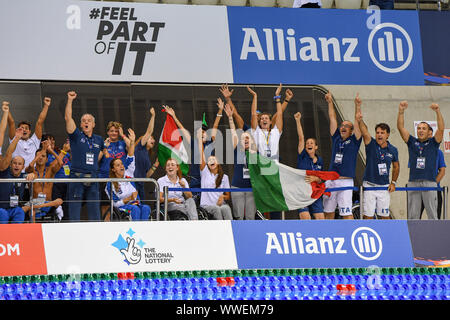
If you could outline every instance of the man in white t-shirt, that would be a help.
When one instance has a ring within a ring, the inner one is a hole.
[[[23,135],[21,139],[18,143],[16,149],[13,154],[13,158],[17,156],[21,156],[25,161],[24,169],[25,169],[34,158],[36,152],[39,148],[42,136],[43,130],[43,124],[47,116],[48,110],[52,101],[49,97],[45,97],[43,101],[43,107],[37,121],[34,134],[31,134],[31,124],[25,121],[20,122],[17,126],[23,129]],[[12,116],[11,112],[9,112],[8,117],[9,134],[10,142],[14,139],[16,129],[15,122]]]
[[[321,8],[321,0],[294,0],[293,7],[294,8]]]

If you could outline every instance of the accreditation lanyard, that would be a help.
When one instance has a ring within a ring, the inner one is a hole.
[[[311,165],[311,169],[314,171],[316,171],[320,170],[318,163],[319,161],[318,157],[315,154],[315,157],[317,157],[317,160],[315,164],[314,162],[314,158],[309,157],[309,154],[308,156],[310,160]]]
[[[424,146],[427,146],[429,142],[427,141],[423,146],[419,141],[417,145],[417,146],[419,153],[419,157],[417,157],[416,168],[417,169],[425,169],[425,157],[422,156],[422,153],[424,149]]]
[[[266,143],[266,155],[267,157],[271,157],[270,140],[270,136],[271,132],[269,131],[268,130],[268,135],[265,134],[264,131],[262,131],[265,137]]]
[[[45,178],[46,172],[46,168],[48,167],[44,167],[44,170],[42,178]],[[43,182],[41,183],[42,189],[43,191],[44,189],[44,187],[45,183]],[[41,178],[39,174],[39,172],[37,169],[36,171],[38,178]]]
[[[84,132],[83,134],[85,135],[89,150],[90,151],[86,153],[86,164],[89,165],[93,165],[94,163],[93,143],[93,139],[92,137],[88,137]]]
[[[345,141],[340,141],[339,144],[339,151],[340,152],[336,153],[334,162],[338,164],[341,164],[343,160],[343,156],[345,145]]]
[[[382,149],[378,144],[377,149],[377,151],[378,157],[381,163],[378,163],[378,165],[379,175],[382,176],[388,175],[388,170],[387,165],[385,161],[386,153],[382,151]]]

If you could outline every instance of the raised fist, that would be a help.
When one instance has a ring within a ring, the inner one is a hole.
[[[408,102],[406,101],[401,101],[399,107],[399,108],[401,111],[405,111],[406,110],[408,106]]]
[[[69,91],[67,94],[68,99],[71,100],[72,100],[76,99],[77,95],[75,91]]]
[[[430,108],[434,111],[438,111],[439,109],[439,105],[436,103],[432,103],[430,106]]]
[[[2,109],[4,112],[8,112],[9,110],[9,104],[10,106],[9,102],[5,101],[3,101],[2,104]]]
[[[47,97],[44,97],[44,105],[49,106],[50,106],[51,102],[51,98]]]
[[[299,112],[295,113],[294,116],[295,120],[300,120],[301,118],[301,113]]]
[[[151,116],[155,116],[155,110],[152,106],[150,109],[150,112]]]
[[[288,88],[285,92],[285,94],[286,100],[290,101],[293,97],[294,96],[293,92],[289,89]]]

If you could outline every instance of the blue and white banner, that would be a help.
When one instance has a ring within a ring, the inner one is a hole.
[[[238,265],[238,269],[291,268],[313,268],[366,267],[372,266],[385,267],[414,267],[412,250],[406,221],[298,221],[286,220],[284,221],[243,221],[232,221],[233,231]]]
[[[424,85],[420,35],[417,12],[413,11],[379,11],[369,14],[364,10],[306,10],[275,8],[248,8],[228,7],[228,17],[234,82],[266,84],[282,83],[293,84],[416,85]]]
[[[341,10],[245,7],[174,5],[101,1],[45,0],[36,1],[0,1],[0,41],[4,50],[0,50],[0,78],[6,80],[108,81],[119,82],[227,83],[246,84],[331,84],[354,85],[424,85],[424,78],[418,14],[414,11],[393,11],[385,10],[368,13],[364,10]]]

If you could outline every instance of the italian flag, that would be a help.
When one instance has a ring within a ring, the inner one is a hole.
[[[158,159],[160,163],[164,167],[167,160],[170,158],[176,159],[180,166],[183,175],[187,175],[189,171],[189,158],[183,143],[182,137],[174,120],[168,113],[166,119],[160,138],[158,148]]]
[[[295,169],[263,156],[258,153],[247,151],[247,160],[255,203],[258,210],[262,212],[287,211],[294,210],[306,207],[310,205],[322,196],[325,192],[325,183],[309,183],[304,180],[307,175],[312,175],[317,176],[323,180],[334,180],[339,178],[339,174],[333,171],[316,171]]]

